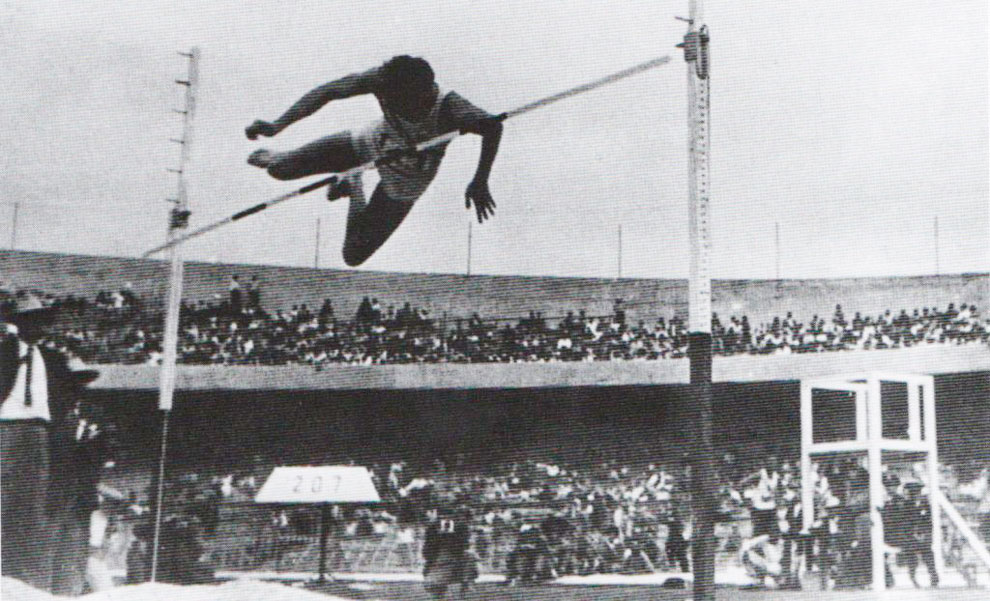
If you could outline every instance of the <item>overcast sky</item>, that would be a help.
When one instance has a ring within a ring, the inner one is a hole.
[[[0,3],[0,246],[9,245],[15,202],[19,203],[17,248],[133,257],[164,239],[167,197],[174,193],[179,148],[167,140],[180,134],[181,121],[170,109],[181,108],[185,62],[175,51],[201,48],[201,79],[188,174],[193,226],[199,226],[296,187],[269,178],[243,161],[260,143],[246,140],[242,131],[254,118],[274,119],[309,89],[328,80],[376,65],[396,54],[417,54],[432,61],[440,84],[496,113],[660,55],[672,55],[670,65],[508,122],[490,184],[499,207],[493,220],[473,227],[472,273],[614,277],[619,269],[619,228],[624,277],[686,277],[688,268],[686,77],[679,49],[688,0],[534,2],[530,0],[384,1],[6,0]],[[990,271],[990,207],[988,195],[987,1],[766,1],[710,0],[704,10],[712,36],[712,152],[714,276],[724,278],[775,277],[774,223],[780,224],[780,268],[783,278],[927,274],[936,272],[934,222],[938,217],[941,272]],[[317,218],[322,222],[321,267],[343,267],[340,250],[347,206],[314,192],[189,243],[183,256],[198,260],[312,266]],[[479,140],[468,137],[454,142],[436,180],[398,232],[362,269],[425,272],[464,272],[469,222],[462,195],[477,162]],[[375,100],[365,97],[335,103],[262,144],[286,150],[337,130],[360,127],[378,115]]]

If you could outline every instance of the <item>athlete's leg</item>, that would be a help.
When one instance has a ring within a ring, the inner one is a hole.
[[[383,245],[399,226],[413,206],[414,201],[400,201],[391,199],[385,193],[380,184],[374,192],[370,201],[366,203],[360,186],[354,186],[351,194],[343,253],[345,263],[350,266],[358,266],[367,260]]]
[[[322,138],[296,149],[284,152],[275,152],[264,149],[257,150],[248,159],[249,164],[266,169],[271,176],[280,180],[290,180],[322,173],[336,173],[355,167],[361,162],[353,146],[350,133],[345,131]]]

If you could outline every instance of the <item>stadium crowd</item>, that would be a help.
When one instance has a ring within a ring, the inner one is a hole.
[[[563,362],[621,360],[654,360],[687,356],[686,324],[678,317],[658,317],[655,322],[628,323],[621,299],[609,315],[589,315],[583,310],[552,319],[534,311],[522,318],[484,318],[475,313],[467,317],[437,317],[425,309],[405,303],[398,307],[364,297],[355,315],[339,317],[330,298],[318,308],[301,304],[270,312],[262,306],[260,284],[253,280],[245,292],[234,275],[227,295],[216,294],[210,301],[184,302],[181,309],[179,361],[186,364],[255,365],[307,364],[319,368],[332,364],[358,364]],[[802,322],[791,313],[754,326],[747,316],[713,317],[714,351],[720,355],[809,353],[897,348],[925,345],[989,344],[990,323],[973,303],[950,304],[945,308],[889,309],[875,316],[856,313],[850,318],[838,304],[830,319],[816,315]],[[155,364],[161,360],[162,314],[147,307],[128,285],[118,292],[100,292],[94,300],[48,295],[48,302],[61,308],[59,326],[49,342],[89,363]]]
[[[370,466],[384,502],[380,508],[341,509],[339,538],[405,551],[408,567],[418,567],[423,533],[439,508],[454,508],[473,526],[475,554],[491,569],[506,573],[511,583],[570,574],[654,572],[659,569],[690,571],[691,521],[688,485],[691,473],[686,461],[629,462],[606,456],[577,465],[532,455],[515,462],[398,460]],[[238,365],[327,364],[645,360],[685,356],[687,340],[684,324],[677,317],[629,325],[621,302],[605,317],[570,312],[562,318],[546,318],[535,312],[521,319],[440,319],[409,303],[385,307],[376,299],[364,298],[353,317],[339,319],[330,298],[313,310],[304,304],[270,313],[262,306],[256,281],[244,292],[234,277],[226,297],[182,304],[179,352],[184,363]],[[793,461],[779,461],[770,453],[761,452],[741,460],[726,452],[719,469],[721,523],[732,526],[719,537],[720,552],[762,558],[764,565],[746,565],[758,573],[776,560],[779,575],[793,574],[790,562],[812,555],[821,572],[852,586],[865,586],[864,471],[855,461],[821,464],[815,474],[816,525],[811,532],[801,532],[800,479]],[[309,511],[279,508],[258,519],[253,496],[271,465],[257,465],[248,474],[186,473],[170,481],[166,522],[176,570],[208,581],[207,555],[225,567],[256,567],[286,558],[295,546],[310,550],[318,527]],[[747,317],[712,318],[716,352],[723,355],[803,353],[894,348],[932,344],[984,344],[990,343],[990,324],[971,303],[951,304],[943,311],[933,307],[848,318],[839,305],[829,320],[815,316],[804,324],[789,314],[753,328]],[[161,316],[127,286],[116,292],[100,292],[94,300],[47,295],[47,303],[60,309],[50,344],[92,363],[157,363],[161,352]],[[106,513],[105,537],[126,554],[136,582],[144,578],[142,555],[150,547],[148,492],[103,488],[100,511]],[[911,507],[923,507],[918,474],[889,472],[885,477],[890,501],[903,512],[892,530],[909,523],[910,536],[901,536],[913,556],[912,578],[920,559],[928,565],[930,552],[915,543],[927,525]],[[990,468],[966,475],[965,487],[946,469],[950,489],[978,501],[984,537],[990,532]],[[749,552],[748,542],[763,535],[786,549],[775,558]]]
[[[411,551],[400,556],[406,567],[418,567],[418,549],[425,527],[437,516],[437,508],[469,508],[475,551],[487,570],[504,571],[513,567],[510,557],[520,541],[531,540],[537,547],[531,558],[533,566],[515,565],[521,577],[539,579],[551,570],[558,574],[641,573],[669,566],[689,571],[687,552],[690,536],[688,493],[684,488],[688,469],[651,464],[636,466],[610,461],[578,468],[565,467],[557,462],[528,460],[503,464],[472,462],[461,459],[448,464],[439,460],[419,463],[400,460],[368,467],[384,502],[373,508],[338,509],[339,539],[389,546],[401,550],[410,545]],[[293,560],[276,556],[291,549],[278,541],[315,541],[319,523],[307,507],[280,507],[260,515],[252,509],[252,499],[266,476],[267,465],[242,472],[222,474],[184,473],[171,481],[171,512],[175,520],[195,523],[204,540],[212,540],[218,563],[235,562],[225,567],[258,567],[278,562],[288,568]],[[132,502],[130,520],[136,523],[148,520],[147,492],[140,502]],[[728,513],[740,511],[726,491],[723,509]],[[536,561],[541,554],[553,561]],[[251,509],[237,517],[238,509]],[[129,490],[129,499],[140,498]],[[223,507],[230,508],[222,519]]]
[[[660,570],[690,572],[691,511],[687,487],[691,470],[683,462],[636,464],[608,459],[574,468],[555,461],[533,459],[503,464],[466,461],[462,456],[449,463],[396,461],[368,467],[384,502],[374,507],[335,509],[338,527],[334,537],[352,549],[363,549],[367,564],[360,565],[362,551],[345,553],[339,545],[335,562],[340,570],[418,569],[419,546],[428,523],[437,518],[437,508],[457,508],[459,518],[470,521],[474,543],[471,545],[484,570],[504,573],[510,582],[538,581],[564,575],[651,573]],[[810,531],[802,531],[800,476],[793,461],[779,460],[772,453],[741,459],[727,451],[719,466],[719,556],[741,554],[743,563],[754,576],[771,572],[785,585],[801,561],[830,578],[833,586],[859,587],[869,585],[869,528],[864,528],[863,516],[869,514],[865,469],[856,459],[815,464],[816,521]],[[207,475],[187,472],[172,481],[171,521],[197,530],[201,549],[210,549],[213,562],[227,569],[312,568],[314,545],[320,530],[315,515],[308,507],[279,507],[260,510],[251,502],[269,468],[259,461],[254,468],[238,473]],[[888,545],[900,546],[913,579],[920,559],[929,563],[931,522],[925,520],[918,465],[886,471]],[[990,534],[990,468],[954,470],[943,466],[943,490],[961,504],[967,500],[980,505],[975,515],[983,517],[983,536]],[[148,520],[147,509],[131,494],[130,518],[120,522]],[[777,547],[768,557],[765,542],[772,541]],[[925,554],[925,529],[928,529],[928,556]],[[137,539],[134,549],[148,544]]]

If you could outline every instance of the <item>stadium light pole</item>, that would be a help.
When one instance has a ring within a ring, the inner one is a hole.
[[[693,433],[691,493],[694,525],[692,540],[693,596],[694,601],[715,601],[715,541],[714,532],[715,510],[715,459],[712,439],[713,435],[712,351],[711,236],[709,208],[709,107],[709,79],[708,30],[703,21],[702,0],[689,0],[688,30],[682,45],[687,66],[689,136],[689,204],[690,266],[688,288],[689,355],[691,415],[696,427]]]
[[[934,246],[935,270],[935,275],[940,275],[939,236],[939,225],[937,214],[934,218],[933,226]]]
[[[775,222],[775,279],[779,281],[781,276],[780,275],[780,233],[779,222]]]
[[[314,255],[314,268],[317,269],[319,268],[320,255],[321,231],[321,219],[318,217],[316,220],[315,236]]]
[[[622,234],[622,224],[620,223],[617,228],[617,279],[622,279],[622,261],[623,257]]]
[[[466,274],[466,276],[471,276],[472,249],[473,240],[472,237],[473,221],[469,217],[468,221],[467,244]]]
[[[15,251],[16,247],[16,239],[18,218],[18,214],[20,202],[16,200],[13,203],[13,212],[12,219],[11,234],[10,249]]]

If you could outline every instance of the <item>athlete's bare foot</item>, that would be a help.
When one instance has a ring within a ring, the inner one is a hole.
[[[266,168],[271,164],[272,158],[272,152],[266,149],[258,149],[249,156],[247,160],[248,164],[261,168]]]

